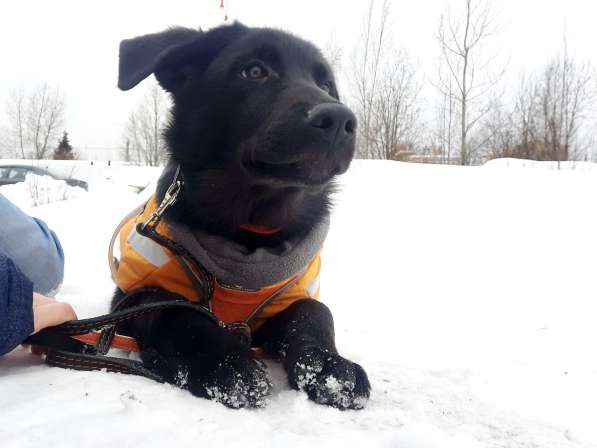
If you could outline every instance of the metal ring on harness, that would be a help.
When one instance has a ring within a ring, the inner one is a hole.
[[[165,193],[158,207],[142,225],[143,231],[150,225],[158,222],[166,210],[176,202],[183,186],[183,180],[181,176],[181,169],[180,165],[178,165],[172,182]]]
[[[158,208],[150,217],[146,222],[142,223],[142,229],[145,230],[150,225],[160,220],[165,210],[176,202],[184,184],[181,173],[181,167],[178,165],[172,182],[165,194],[163,199]],[[118,261],[114,256],[114,247],[116,240],[122,229],[130,219],[142,212],[148,202],[144,202],[129,213],[119,222],[111,238],[108,250],[108,260],[110,268],[112,280],[116,283],[118,265]]]

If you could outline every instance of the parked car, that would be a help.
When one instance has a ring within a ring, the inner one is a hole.
[[[29,173],[41,176],[49,176],[57,180],[64,180],[69,186],[78,187],[88,190],[88,183],[81,180],[69,178],[64,178],[51,173],[44,169],[37,167],[22,165],[0,165],[0,186],[12,184],[25,181],[25,176]]]

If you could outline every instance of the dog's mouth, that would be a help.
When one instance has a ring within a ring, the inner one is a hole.
[[[327,170],[317,166],[323,163],[316,160],[303,160],[284,162],[273,162],[255,159],[249,155],[243,159],[243,165],[246,171],[253,177],[265,182],[275,184],[286,187],[293,187],[318,189],[323,187],[328,184],[337,173],[336,170]]]

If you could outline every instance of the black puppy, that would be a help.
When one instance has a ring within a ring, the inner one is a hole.
[[[162,87],[171,94],[173,101],[171,119],[165,134],[171,162],[160,180],[156,194],[157,204],[161,202],[175,176],[174,166],[180,166],[185,183],[176,203],[167,210],[164,217],[171,223],[178,223],[193,231],[215,236],[243,248],[249,254],[265,248],[274,252],[291,241],[299,241],[328,219],[334,176],[346,172],[354,153],[356,119],[350,110],[340,103],[332,72],[318,49],[306,42],[281,31],[252,28],[237,23],[205,32],[178,28],[125,41],[121,45],[119,88],[128,90],[153,73]],[[263,366],[236,336],[192,310],[164,310],[149,317],[138,318],[119,329],[136,337],[142,349],[142,358],[146,366],[171,382],[186,388],[198,396],[215,399],[231,407],[261,407],[272,385]],[[291,387],[306,392],[313,401],[345,409],[362,409],[369,396],[370,386],[365,371],[358,365],[340,356],[335,346],[333,320],[329,309],[318,301],[307,298],[296,301],[260,326],[253,334],[253,344],[283,362]],[[169,298],[168,290],[141,293],[136,303],[159,301]],[[124,293],[118,289],[112,305],[117,306]]]

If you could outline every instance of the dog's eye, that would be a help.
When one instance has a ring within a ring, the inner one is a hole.
[[[247,79],[256,80],[266,79],[269,75],[268,71],[260,64],[252,64],[245,68],[241,72],[241,76]]]
[[[326,93],[331,94],[333,89],[333,85],[331,81],[328,81],[321,84],[320,83],[320,88],[326,92]]]

